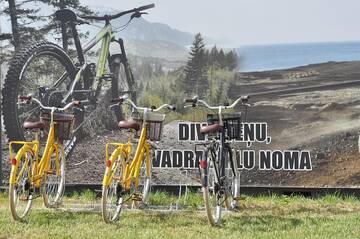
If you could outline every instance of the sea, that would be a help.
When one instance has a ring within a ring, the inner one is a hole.
[[[240,61],[240,72],[262,71],[280,69],[284,69],[312,64],[321,63],[332,61],[355,61],[360,60],[360,41],[358,42],[335,42],[313,43],[303,43],[281,44],[257,45],[252,45],[242,46],[237,49]]]

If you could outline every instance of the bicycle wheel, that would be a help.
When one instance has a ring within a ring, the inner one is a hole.
[[[30,104],[18,106],[18,96],[30,94],[39,99],[44,105],[51,106],[59,106],[64,96],[70,88],[71,83],[75,77],[76,69],[67,53],[60,47],[50,42],[43,41],[18,51],[9,63],[9,69],[6,76],[4,87],[2,92],[3,100],[3,111],[5,130],[10,141],[15,140],[19,140],[23,141],[27,138],[24,133],[23,126],[23,122],[27,120],[32,121],[39,119],[40,111],[40,107]],[[74,144],[69,144],[69,147],[73,147]],[[68,148],[66,151],[69,152]]]
[[[225,200],[225,205],[228,210],[234,210],[236,209],[238,205],[238,201],[240,188],[240,174],[237,169],[237,161],[233,158],[233,154],[230,147],[229,149],[228,147],[226,155],[225,153],[226,160],[228,165],[226,171],[226,178],[225,182],[226,194],[227,200]]]
[[[122,186],[120,181],[126,169],[126,162],[124,157],[118,157],[111,166],[111,168],[106,176],[106,172],[104,177],[109,176],[109,181],[108,185],[103,185],[101,202],[102,208],[102,215],[103,219],[106,223],[110,223],[118,220],[123,206],[124,200],[124,194],[125,190]]]
[[[63,195],[65,187],[65,158],[61,150],[58,147],[60,146],[55,146],[51,154],[49,164],[45,170],[45,174],[43,179],[43,183],[42,193],[44,205],[48,208],[54,208],[58,207],[61,202]]]
[[[129,94],[131,99],[136,103],[136,85],[129,63],[126,61],[124,62],[121,55],[116,54],[109,57],[109,67],[112,74],[113,75],[111,83],[111,90],[112,98],[117,98],[121,94],[125,94],[125,93]],[[124,119],[124,110],[121,106],[113,107],[117,120],[119,121]],[[126,112],[129,113],[131,112]]]
[[[146,206],[151,188],[151,174],[152,170],[151,159],[147,165],[146,161],[147,159],[145,147],[143,147],[143,151],[141,153],[141,160],[138,178],[131,181],[130,189],[127,193],[126,195],[128,199],[128,201],[127,199],[128,205],[126,205],[130,208],[136,209],[141,207]]]
[[[136,180],[132,179],[129,186],[124,187],[124,182],[121,181],[126,170],[126,166],[131,163],[125,163],[132,161],[127,160],[123,157],[118,157],[116,161],[112,164],[111,169],[108,174],[110,178],[109,179],[109,186],[103,186],[102,193],[102,212],[103,218],[106,223],[110,223],[118,220],[121,212],[122,208],[137,208],[142,205],[146,204],[148,199],[151,186],[151,163],[148,169],[145,162],[146,155],[143,153],[143,158],[140,169],[140,174],[138,180],[138,184],[136,187]],[[146,172],[150,172],[149,174]]]
[[[138,190],[142,194],[142,198],[141,203],[143,204],[147,204],[148,201],[151,188],[151,178],[152,166],[150,161],[149,168],[150,169],[147,169],[146,160],[144,159],[141,166],[139,179]],[[148,171],[149,173],[146,172]]]
[[[33,198],[33,188],[31,184],[32,163],[35,157],[30,149],[23,146],[18,152],[15,158],[16,162],[12,162],[12,166],[11,170],[9,190],[9,200],[11,212],[13,219],[19,221],[23,221],[27,215],[31,207]]]
[[[218,156],[218,150],[211,148],[207,148],[204,153],[204,157],[200,164],[200,171],[202,183],[202,188],[205,208],[209,223],[213,226],[220,224],[222,209],[222,207],[226,200],[227,199],[225,190],[221,187],[218,178],[219,171]]]

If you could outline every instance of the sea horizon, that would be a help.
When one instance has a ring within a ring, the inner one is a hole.
[[[244,45],[236,49],[239,56],[240,72],[264,71],[285,69],[313,64],[323,63],[331,61],[339,62],[348,61],[360,61],[360,41],[340,41],[338,42],[314,42],[292,43],[281,43],[248,45]]]

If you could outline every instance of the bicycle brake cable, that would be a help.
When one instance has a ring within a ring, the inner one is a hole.
[[[130,23],[133,19],[134,18],[130,18],[128,21],[128,22],[121,26],[117,27],[113,29],[113,32],[119,32],[124,30],[128,27]],[[121,30],[118,30],[119,29]]]

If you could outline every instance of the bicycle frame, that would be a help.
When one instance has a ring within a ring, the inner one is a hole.
[[[91,49],[101,41],[102,41],[100,51],[100,53],[96,70],[96,79],[102,79],[104,75],[106,62],[107,58],[109,55],[109,50],[110,44],[114,39],[112,28],[110,24],[106,24],[97,34],[95,38],[86,44],[84,51],[79,43],[76,48],[78,56],[80,60],[81,68],[77,73],[68,93],[64,98],[62,102],[64,103],[68,101],[69,97],[74,93],[76,84],[81,80],[82,73],[87,65],[85,61],[80,59],[84,59],[84,54]],[[92,85],[90,90],[97,89],[103,83],[100,81],[98,82],[98,86],[95,87],[95,80]],[[75,38],[75,42],[80,42],[78,38],[77,32],[74,37]],[[63,76],[56,82],[60,83]],[[72,28],[76,31],[75,27]]]
[[[15,157],[15,161],[16,162],[12,161],[12,165],[10,177],[10,184],[15,184],[17,181],[16,175],[15,175],[22,155],[27,152],[30,152],[34,158],[34,161],[32,167],[32,172],[31,176],[30,181],[35,188],[39,188],[43,175],[50,165],[49,164],[52,153],[55,152],[55,161],[56,175],[60,175],[59,158],[59,150],[63,150],[61,144],[55,142],[55,126],[56,122],[53,121],[53,115],[51,119],[50,127],[44,151],[42,158],[39,160],[38,156],[39,150],[39,145],[38,132],[36,132],[36,136],[34,141],[30,142],[22,141],[14,141],[10,142],[9,147],[10,155],[10,159],[12,159],[12,144],[18,144],[23,145],[16,155]],[[20,172],[26,168],[27,162],[26,162]],[[29,160],[27,156],[25,160]],[[21,173],[18,174],[21,175]]]
[[[106,144],[105,154],[106,162],[106,168],[105,175],[103,181],[103,186],[109,186],[110,180],[113,176],[113,173],[117,170],[115,169],[120,165],[115,163],[116,160],[125,160],[126,164],[126,167],[123,175],[118,179],[121,185],[125,190],[129,190],[133,181],[135,184],[135,188],[137,188],[139,183],[139,179],[142,160],[143,155],[146,155],[145,163],[146,171],[146,176],[150,177],[150,166],[151,161],[150,150],[150,145],[146,141],[146,127],[142,127],[142,128],[137,148],[135,154],[134,158],[130,164],[127,160],[128,156],[131,154],[132,146],[131,140],[132,138],[131,134],[129,137],[128,143],[124,144],[116,143],[110,143]],[[116,146],[116,148],[113,152],[109,159],[108,149],[110,145]]]

